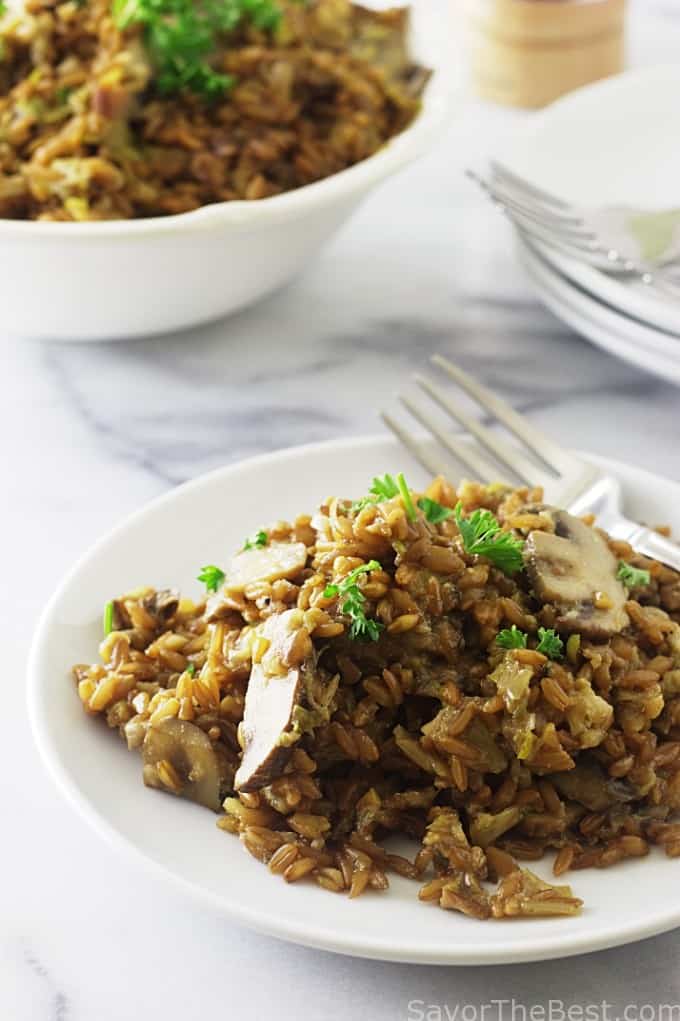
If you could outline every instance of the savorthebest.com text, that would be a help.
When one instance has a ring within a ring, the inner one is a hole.
[[[605,1000],[594,1003],[578,1004],[569,1004],[559,999],[551,999],[544,1003],[525,1004],[513,998],[491,999],[484,1004],[458,1003],[432,1003],[419,999],[410,1000],[407,1005],[406,1021],[680,1021],[680,1003],[654,1004],[650,1003],[615,1005]]]

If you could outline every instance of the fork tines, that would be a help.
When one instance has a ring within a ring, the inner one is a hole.
[[[447,358],[437,353],[430,361],[456,384],[484,411],[487,419],[499,423],[518,440],[527,450],[510,442],[464,410],[450,391],[422,375],[416,375],[413,381],[444,413],[447,419],[453,421],[478,442],[474,443],[462,435],[454,435],[421,403],[399,393],[399,400],[410,415],[428,431],[435,442],[424,443],[391,415],[383,413],[382,418],[387,426],[431,474],[448,474],[447,462],[439,454],[440,449],[451,455],[482,482],[502,481],[511,484],[545,485],[561,476],[573,475],[582,469],[581,462],[540,432],[526,419],[491,391]],[[488,458],[481,448],[490,454],[492,459]]]

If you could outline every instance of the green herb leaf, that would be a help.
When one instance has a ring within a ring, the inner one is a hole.
[[[200,582],[204,584],[208,592],[217,592],[223,583],[226,577],[225,572],[215,565],[209,565],[202,567],[197,579]]]
[[[394,477],[387,473],[382,476],[374,477],[372,485],[368,492],[380,499],[391,499],[398,495],[399,491],[399,487]]]
[[[103,632],[106,637],[114,630],[114,601],[109,601],[105,606],[103,616]]]
[[[628,589],[639,587],[646,587],[651,582],[651,575],[648,570],[636,568],[621,559],[618,566],[617,577]]]
[[[503,572],[509,575],[522,570],[524,565],[523,554],[524,543],[509,532],[503,531],[498,521],[489,510],[476,509],[468,518],[463,516],[462,502],[458,502],[454,512],[464,548],[470,554],[484,556]]]
[[[351,509],[355,513],[369,505],[393,498],[400,495],[402,499],[407,516],[412,521],[417,520],[417,513],[410,490],[403,474],[398,472],[396,478],[387,473],[374,478],[368,495],[353,503]]]
[[[430,523],[435,524],[441,523],[447,519],[454,513],[452,509],[445,507],[434,500],[427,497],[423,497],[418,500],[417,505],[423,512],[426,518]]]
[[[362,616],[356,616],[352,621],[350,628],[350,637],[354,640],[363,640],[378,641],[380,634],[384,627],[381,622]]]
[[[510,629],[504,629],[499,632],[496,637],[496,644],[505,649],[522,649],[527,647],[527,635],[519,629],[513,624]]]
[[[189,674],[191,677],[195,676],[196,670],[196,666],[194,662],[189,662],[186,668],[185,672]]]
[[[563,658],[563,652],[564,644],[562,640],[556,633],[554,629],[547,629],[539,627],[538,632],[539,642],[535,650],[553,660],[557,660]]]
[[[337,584],[333,583],[326,586],[323,594],[325,598],[341,597],[342,601],[340,605],[341,612],[350,619],[350,637],[355,640],[360,639],[377,641],[384,626],[381,622],[367,618],[365,612],[365,597],[358,584],[358,578],[363,574],[382,569],[379,562],[372,560],[367,563],[355,568]]]
[[[65,105],[74,90],[72,86],[61,86],[56,90],[55,97],[59,106]]]
[[[352,512],[356,513],[369,505],[393,498],[399,494],[399,488],[394,478],[389,474],[384,474],[386,475],[374,477],[368,495],[353,503],[351,507]]]
[[[399,490],[406,512],[408,518],[413,522],[417,520],[417,512],[413,502],[410,490],[402,473],[398,473],[397,478],[397,483]]]
[[[243,551],[266,546],[268,543],[268,534],[262,530],[257,532],[254,536],[246,540],[243,547]]]
[[[161,94],[189,90],[208,99],[217,98],[231,88],[235,81],[233,77],[216,71],[209,61],[218,50],[221,37],[234,31],[242,21],[248,20],[258,29],[272,31],[278,26],[282,13],[274,0],[166,0],[113,0],[113,14],[118,27],[123,30],[135,24],[143,26],[144,44],[156,69],[155,83]]]
[[[8,9],[7,4],[3,1],[5,0],[0,0],[0,17],[2,17],[6,14]]]

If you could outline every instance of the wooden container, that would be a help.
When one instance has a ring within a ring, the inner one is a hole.
[[[486,99],[503,104],[524,107],[541,107],[574,88],[621,71],[624,65],[624,27],[626,0],[465,0],[470,37],[472,74],[477,92]]]

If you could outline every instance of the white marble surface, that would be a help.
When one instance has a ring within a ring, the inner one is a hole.
[[[552,964],[483,970],[416,968],[357,961],[277,943],[206,915],[119,859],[60,801],[41,767],[28,730],[23,695],[24,666],[33,623],[49,591],[84,548],[127,513],[178,482],[227,461],[291,444],[377,429],[374,408],[391,400],[396,387],[435,350],[448,350],[547,428],[573,445],[630,460],[679,479],[677,428],[680,392],[607,356],[573,335],[537,305],[516,262],[507,228],[461,178],[461,167],[521,116],[465,103],[436,153],[381,190],[305,276],[269,301],[231,320],[192,333],[140,342],[94,346],[42,346],[5,338],[1,341],[0,416],[4,494],[0,511],[5,732],[1,745],[0,1018],[7,1021],[182,1021],[189,1017],[407,1020],[409,1000],[418,1000],[448,1008],[513,996],[527,1006],[556,999],[584,1004],[610,1000],[612,1021],[628,1003],[656,1005],[680,1000],[678,933],[625,949]],[[676,0],[639,0],[634,9],[632,41],[635,62],[676,58],[680,48],[680,6]]]

